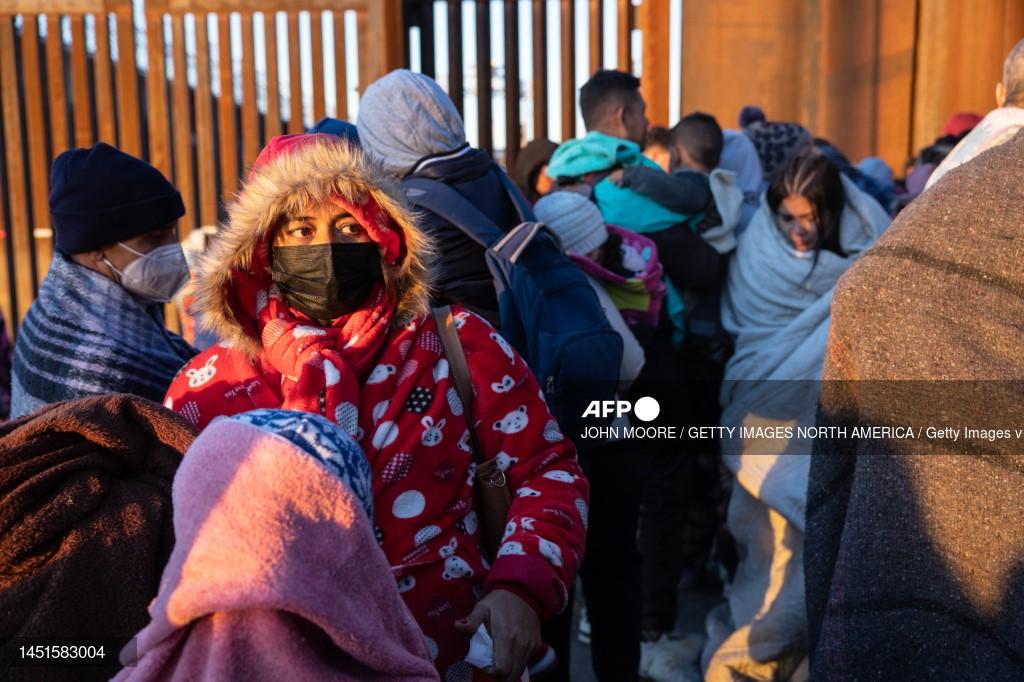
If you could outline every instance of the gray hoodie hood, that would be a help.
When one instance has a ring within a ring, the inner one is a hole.
[[[450,98],[432,78],[403,69],[393,71],[370,85],[360,101],[357,128],[362,146],[383,163],[385,170],[399,177],[406,176],[423,157],[451,152],[466,144],[463,121]]]

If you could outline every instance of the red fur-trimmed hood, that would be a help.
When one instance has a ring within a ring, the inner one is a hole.
[[[352,206],[365,208],[357,218],[381,249],[385,285],[397,304],[395,323],[400,324],[429,311],[430,276],[427,263],[433,250],[429,239],[416,226],[395,180],[360,148],[334,136],[320,134],[277,137],[261,153],[242,188],[228,208],[228,220],[198,261],[194,310],[202,326],[249,355],[259,355],[261,346],[256,323],[257,300],[242,300],[234,281],[237,273],[270,280],[268,250],[275,229],[285,215],[310,202],[323,202],[334,196]]]

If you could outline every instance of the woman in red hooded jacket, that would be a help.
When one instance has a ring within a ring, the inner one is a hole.
[[[241,192],[229,209],[229,221],[200,263],[194,307],[199,317],[222,340],[189,362],[172,382],[165,403],[202,429],[216,417],[270,406],[321,413],[358,439],[371,463],[380,542],[405,600],[425,634],[442,680],[470,680],[474,674],[465,661],[470,636],[483,622],[494,639],[494,664],[487,673],[516,680],[540,642],[539,622],[562,611],[584,549],[588,486],[577,464],[573,444],[561,435],[525,362],[484,320],[455,306],[453,314],[469,368],[474,395],[473,424],[468,423],[429,304],[431,246],[405,210],[397,185],[355,145],[327,135],[297,135],[274,138],[258,157]],[[484,559],[473,491],[474,465],[470,429],[486,460],[496,456],[513,493],[505,537],[492,566]]]

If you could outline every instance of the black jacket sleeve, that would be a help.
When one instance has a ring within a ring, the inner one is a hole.
[[[419,208],[417,226],[433,240],[435,253],[431,266],[434,275],[433,304],[457,304],[466,306],[482,314],[496,312],[498,308],[493,279],[486,264],[483,248],[466,237],[463,232],[439,216],[425,209]]]
[[[645,166],[640,165],[623,168],[622,178],[618,183],[621,187],[628,188],[652,200],[665,208],[674,212],[689,215],[695,214],[705,210],[712,200],[708,176],[694,171],[684,171],[673,174]]]
[[[678,225],[661,231],[644,234],[656,243],[660,260],[669,279],[677,288],[699,291],[709,290],[718,285],[720,276],[725,265],[725,258],[686,225]]]

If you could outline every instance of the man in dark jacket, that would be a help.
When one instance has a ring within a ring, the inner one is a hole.
[[[647,129],[646,105],[639,90],[640,80],[621,71],[602,70],[596,73],[580,90],[580,107],[587,133],[585,137],[563,143],[551,158],[546,172],[562,187],[577,189],[582,183],[585,192],[592,195],[607,223],[617,225],[644,234],[655,241],[669,282],[680,290],[692,289],[699,290],[716,284],[724,262],[721,256],[687,224],[690,218],[706,210],[713,202],[707,177],[695,172],[682,175],[689,182],[677,208],[687,209],[681,214],[670,210],[628,188],[618,187],[609,176],[617,169],[641,164],[658,170],[658,165],[641,155]]]
[[[448,95],[429,77],[406,70],[396,70],[370,85],[361,99],[357,125],[361,144],[399,179],[418,177],[436,180],[449,185],[499,227],[507,231],[522,221],[498,173],[504,173],[483,150],[472,148],[466,140],[462,119]],[[434,240],[438,252],[444,256],[436,261],[436,297],[439,302],[463,304],[493,321],[497,319],[498,306],[492,278],[485,262],[483,248],[442,217],[420,208],[421,219],[418,223]]]
[[[593,197],[606,222],[644,234],[656,243],[670,290],[669,304],[663,310],[661,324],[652,337],[642,339],[647,363],[631,390],[631,399],[652,395],[662,407],[658,424],[685,426],[693,420],[693,409],[682,382],[674,340],[684,333],[683,311],[673,307],[673,292],[681,307],[681,291],[706,291],[718,285],[726,260],[692,228],[714,204],[707,176],[696,172],[678,174],[679,200],[670,210],[629,187],[619,186],[611,176],[619,169],[641,166],[664,172],[640,152],[649,125],[638,78],[620,71],[598,71],[580,90],[580,110],[588,133],[585,137],[562,143],[552,158],[546,172],[561,186]],[[640,458],[641,503],[639,540],[642,571],[642,616],[643,640],[639,657],[640,674],[656,681],[681,678],[688,663],[682,643],[669,637],[675,625],[676,592],[683,568],[687,503],[696,482],[690,453],[680,449],[680,441],[657,440],[624,442],[621,461]]]

